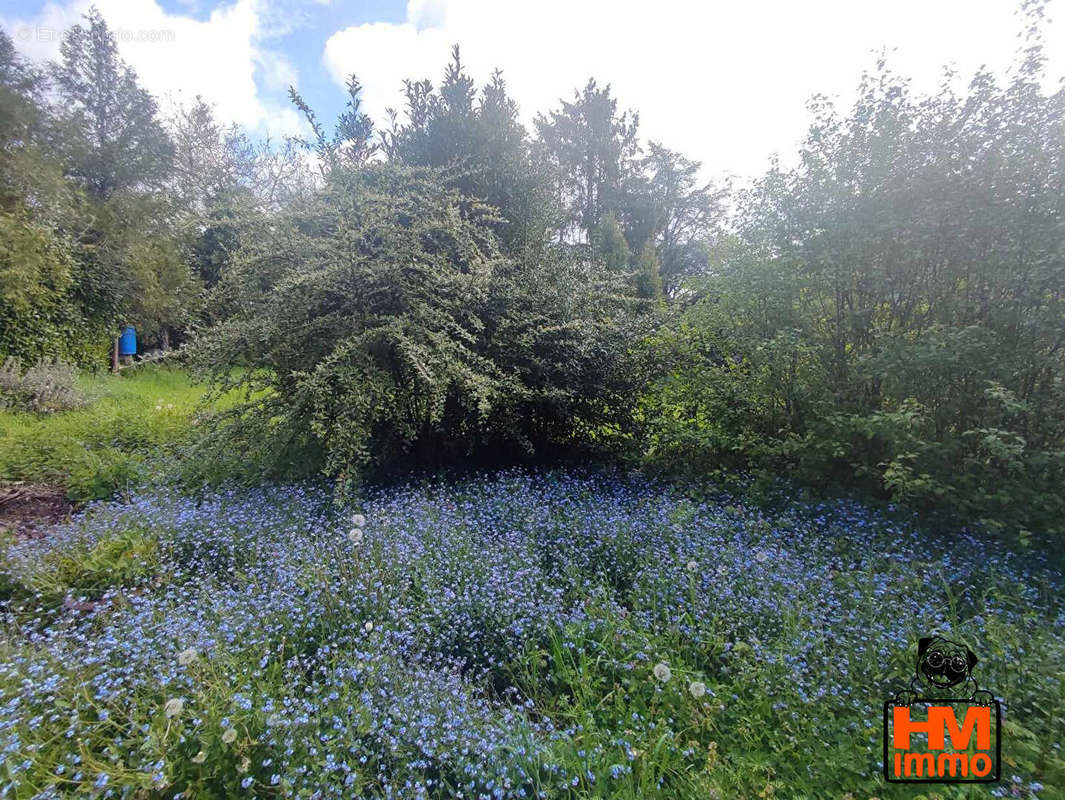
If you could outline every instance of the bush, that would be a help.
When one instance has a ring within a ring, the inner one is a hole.
[[[41,359],[22,373],[17,359],[7,358],[0,369],[0,402],[5,406],[36,413],[52,413],[71,410],[85,405],[88,401],[78,386],[78,371],[73,365],[58,359]]]
[[[215,452],[225,455],[256,442],[267,472],[287,474],[318,469],[353,481],[364,469],[415,461],[441,463],[486,456],[547,454],[563,448],[575,453],[590,446],[597,428],[622,425],[631,406],[636,377],[628,366],[627,344],[637,327],[627,322],[632,301],[593,267],[546,247],[520,264],[505,257],[498,250],[491,209],[448,188],[436,170],[372,164],[359,169],[334,168],[319,194],[271,220],[240,256],[214,298],[239,312],[197,340],[194,357],[224,388],[243,387],[252,395],[228,416]],[[233,364],[249,368],[234,376]]]

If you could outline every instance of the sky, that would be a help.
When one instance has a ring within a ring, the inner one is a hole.
[[[762,173],[776,153],[788,164],[811,121],[805,105],[818,92],[849,106],[862,72],[873,67],[880,54],[919,90],[935,90],[948,64],[964,77],[985,66],[1005,76],[1020,46],[1019,0],[697,0],[408,0],[96,0],[96,5],[118,38],[120,53],[165,108],[201,96],[214,105],[218,117],[274,139],[300,132],[302,121],[287,99],[287,88],[294,85],[324,120],[332,120],[343,107],[345,78],[354,72],[365,87],[364,106],[380,126],[389,107],[402,111],[402,79],[440,79],[452,45],[458,43],[471,74],[482,84],[494,68],[500,68],[527,124],[591,78],[611,84],[621,106],[640,110],[641,134],[702,162],[704,176],[748,178]],[[0,22],[24,54],[36,60],[57,57],[62,32],[78,22],[91,0],[0,0]],[[1050,76],[1065,76],[1065,25],[1053,21],[1065,12],[1065,0],[1049,4],[1045,38]]]

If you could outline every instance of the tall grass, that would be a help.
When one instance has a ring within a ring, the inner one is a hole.
[[[182,369],[148,366],[115,375],[82,376],[80,386],[91,402],[83,408],[46,416],[11,410],[0,410],[0,480],[48,483],[65,487],[71,500],[80,501],[104,498],[131,491],[133,487],[147,478],[154,458],[172,451],[175,446],[188,440],[197,423],[196,413],[206,387],[195,383]]]

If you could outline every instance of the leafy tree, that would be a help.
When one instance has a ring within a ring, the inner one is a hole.
[[[612,212],[608,212],[600,222],[592,239],[595,246],[595,254],[597,258],[608,271],[621,275],[626,274],[629,270],[631,255],[628,243],[615,216]]]
[[[636,292],[639,297],[649,300],[661,300],[663,295],[662,270],[659,257],[652,241],[648,240],[642,249],[638,258],[636,274]]]
[[[85,360],[87,343],[92,341],[92,332],[73,296],[81,273],[74,255],[73,233],[82,225],[84,207],[79,192],[64,179],[60,163],[50,154],[45,137],[51,120],[43,110],[44,76],[18,56],[8,35],[0,30],[0,233],[0,354],[31,362],[47,356]]]
[[[322,172],[344,166],[358,166],[367,162],[377,152],[377,146],[373,141],[374,127],[372,121],[361,109],[361,96],[362,86],[353,74],[347,81],[348,101],[335,126],[333,136],[329,137],[313,111],[294,88],[290,86],[289,93],[291,101],[303,114],[313,134],[313,141],[297,139],[302,145],[316,152]]]
[[[1030,44],[1006,86],[981,71],[960,96],[947,85],[933,97],[919,97],[882,65],[865,79],[852,114],[843,117],[821,98],[813,103],[815,119],[795,170],[772,169],[739,203],[739,243],[728,249],[704,288],[704,299],[667,335],[677,366],[650,397],[655,457],[692,464],[783,469],[820,486],[856,485],[892,499],[1013,530],[1062,531],[1065,476],[1065,221],[1061,201],[1065,187],[1065,92],[1043,93],[1042,53],[1037,41]]]
[[[257,245],[248,246],[229,281],[242,299],[242,312],[219,326],[202,343],[202,352],[218,377],[227,382],[232,363],[253,367],[238,380],[273,390],[250,403],[244,420],[279,418],[278,432],[287,437],[278,454],[320,452],[311,462],[336,474],[400,456],[415,442],[441,430],[445,414],[476,419],[501,391],[506,378],[476,350],[480,325],[474,311],[486,294],[487,280],[499,259],[491,234],[478,219],[486,211],[439,185],[428,172],[370,165],[362,170],[334,169],[318,197],[273,221]]]
[[[570,104],[563,102],[560,110],[537,119],[538,151],[551,166],[568,216],[567,237],[587,240],[595,252],[615,246],[595,241],[600,236],[613,237],[612,227],[619,225],[630,253],[638,256],[642,296],[680,295],[685,278],[705,274],[708,256],[724,213],[722,206],[723,192],[699,181],[699,164],[652,141],[642,157],[638,135],[638,116],[630,111],[619,115],[609,87],[601,89],[591,80]],[[656,262],[659,275],[646,271]],[[645,251],[649,242],[654,252]]]
[[[202,216],[206,214],[217,198],[231,191],[237,180],[236,152],[229,145],[229,136],[238,136],[235,131],[227,135],[216,120],[213,108],[198,95],[190,106],[177,108],[167,130],[174,148],[169,177],[174,200],[190,213]]]
[[[6,157],[3,165],[5,186],[10,184],[9,161],[19,149],[27,146],[35,139],[40,123],[39,106],[42,78],[38,71],[19,57],[11,39],[6,32],[0,29],[0,140],[3,144]]]
[[[175,146],[171,183],[172,216],[185,258],[204,286],[210,288],[217,284],[240,245],[240,229],[242,220],[254,211],[256,204],[250,173],[254,172],[255,155],[249,154],[244,136],[234,127],[225,132],[216,120],[213,109],[198,96],[192,106],[178,109],[168,128]]]
[[[627,238],[637,253],[651,243],[659,263],[659,275],[656,279],[648,273],[648,279],[661,285],[661,290],[671,297],[681,294],[685,280],[706,274],[709,254],[719,233],[719,225],[724,218],[723,201],[725,192],[699,180],[700,164],[651,141],[646,156],[640,160],[639,169],[631,176],[626,188],[623,208]]]
[[[163,190],[173,174],[173,145],[158,117],[155,99],[137,84],[135,73],[119,58],[115,39],[97,9],[90,8],[83,25],[74,25],[63,38],[60,62],[51,65],[49,72],[56,100],[52,108],[47,133],[49,149],[57,155],[67,173],[87,196],[77,218],[63,221],[73,241],[77,270],[70,294],[91,328],[112,337],[121,322],[133,322],[145,333],[166,340],[172,327],[188,320],[191,308],[185,305],[198,295],[180,258],[181,243],[175,227],[178,215]],[[190,188],[188,171],[181,171],[174,185]],[[201,198],[178,195],[196,204]],[[191,155],[184,167],[198,156]]]

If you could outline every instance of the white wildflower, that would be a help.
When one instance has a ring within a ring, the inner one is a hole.
[[[703,697],[706,693],[706,687],[705,683],[698,681],[692,681],[689,686],[689,691],[693,698],[697,699]]]
[[[193,763],[201,764],[205,761],[207,756],[205,751],[201,750],[191,759]]]
[[[768,551],[764,550],[759,550],[755,557],[758,562],[765,562],[770,557]]]
[[[363,538],[363,531],[359,528],[354,528],[349,531],[348,536],[349,541],[356,545],[362,544]]]
[[[221,737],[222,742],[226,744],[230,744],[234,742],[237,737],[237,731],[233,728],[227,728],[223,733]]]
[[[672,677],[672,673],[670,668],[667,664],[659,662],[653,669],[653,673],[655,678],[664,683],[669,681]]]
[[[169,719],[180,715],[183,709],[184,701],[182,697],[168,699],[164,706],[164,710],[165,714]]]
[[[687,571],[694,573],[698,568],[698,563],[694,560],[690,560],[686,565]]]
[[[368,633],[373,631],[374,625],[372,621],[367,621],[364,625],[364,630]]]
[[[365,526],[366,522],[365,516],[359,513],[355,513],[352,518],[353,525],[358,528],[361,528]]]
[[[195,647],[191,647],[178,653],[178,663],[182,666],[187,666],[197,661],[199,654]]]

